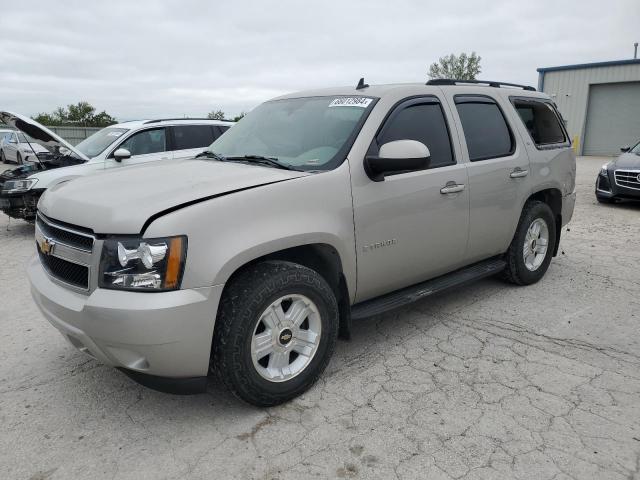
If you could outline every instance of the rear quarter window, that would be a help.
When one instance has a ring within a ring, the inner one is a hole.
[[[516,110],[531,138],[537,146],[546,146],[566,143],[567,139],[559,117],[552,104],[548,102],[526,99],[522,99],[514,98],[512,102]]]

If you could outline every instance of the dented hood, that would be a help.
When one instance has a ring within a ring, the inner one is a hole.
[[[171,160],[110,170],[57,185],[47,190],[41,199],[38,208],[45,215],[53,219],[89,229],[100,234],[136,234],[141,232],[148,219],[164,212],[231,193],[240,194],[244,190],[309,175],[308,172],[291,171],[261,166],[236,163],[227,163],[209,159]]]
[[[73,152],[79,158],[88,162],[88,157],[77,150],[70,144],[47,128],[30,118],[19,114],[6,111],[0,111],[0,120],[6,124],[12,126],[33,138],[42,144],[51,147],[63,147]]]

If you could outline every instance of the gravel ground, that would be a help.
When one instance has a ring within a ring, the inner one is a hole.
[[[327,478],[516,479],[640,479],[640,273],[640,205],[597,205],[592,186],[603,159],[580,158],[578,170],[578,199],[574,219],[563,236],[561,251],[541,283],[528,287],[515,287],[490,279],[354,325],[353,341],[339,343],[335,357],[317,386],[300,398],[280,407],[263,410],[244,405],[213,381],[207,394],[185,397],[162,394],[140,387],[117,371],[103,366],[74,350],[41,316],[31,300],[23,265],[33,253],[32,226],[0,218],[0,425],[0,479],[214,479],[249,478],[278,479]]]

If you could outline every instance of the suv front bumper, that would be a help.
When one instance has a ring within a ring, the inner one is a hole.
[[[70,290],[51,280],[36,255],[27,267],[33,298],[47,320],[77,349],[93,357],[102,363],[136,373],[133,377],[149,376],[176,379],[192,379],[207,376],[213,331],[218,304],[223,289],[223,285],[166,292],[134,292],[98,289],[87,295]]]

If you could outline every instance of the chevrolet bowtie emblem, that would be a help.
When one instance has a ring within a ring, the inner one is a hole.
[[[41,241],[39,246],[42,253],[46,255],[50,255],[54,253],[53,252],[55,246],[55,242],[52,240],[46,237],[44,237]]]

